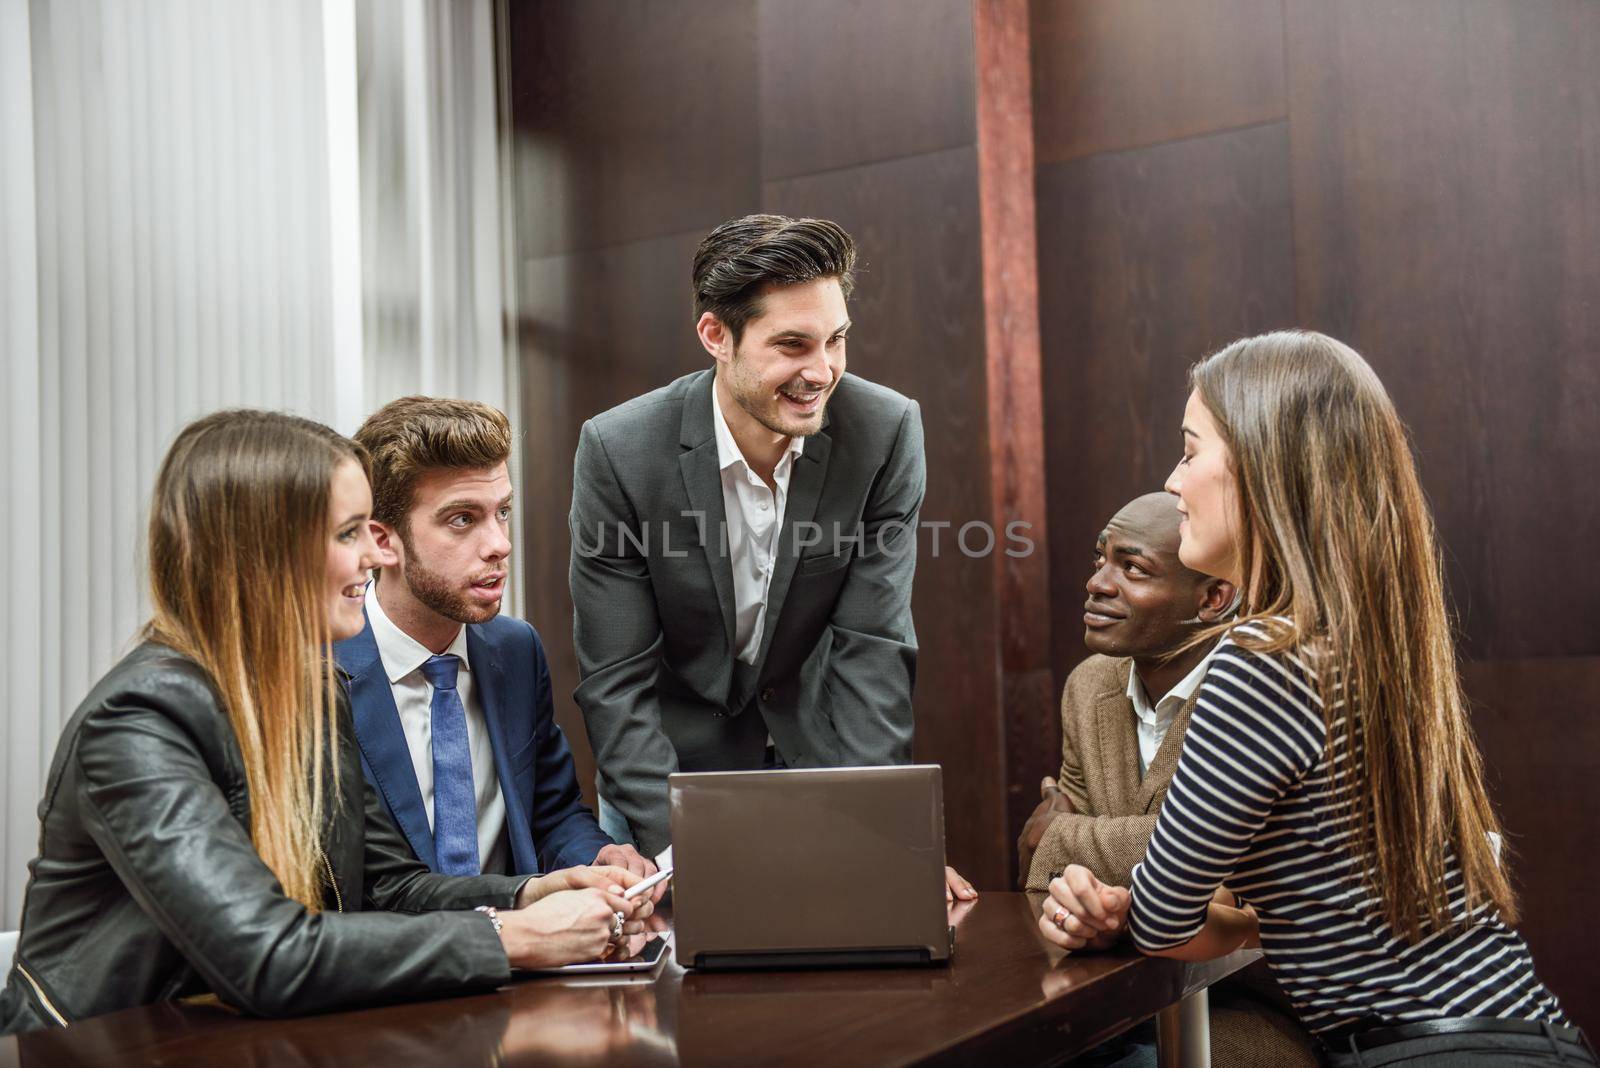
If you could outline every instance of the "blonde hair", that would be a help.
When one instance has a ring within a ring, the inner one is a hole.
[[[208,672],[238,741],[250,794],[250,828],[254,848],[290,897],[316,913],[322,902],[322,825],[326,804],[338,804],[338,760],[330,756],[336,695],[334,674],[325,668],[323,651],[329,642],[325,585],[331,482],[336,467],[352,459],[366,466],[364,449],[323,425],[281,413],[233,409],[204,417],[185,427],[169,450],[155,484],[149,527],[149,578],[154,610],[144,635],[195,660]]]
[[[1235,342],[1194,366],[1190,378],[1230,450],[1242,521],[1238,558],[1244,585],[1241,622],[1288,618],[1293,627],[1266,625],[1267,638],[1235,635],[1240,645],[1267,653],[1296,647],[1315,662],[1328,728],[1328,757],[1340,795],[1354,806],[1357,851],[1369,891],[1378,897],[1388,924],[1408,941],[1466,920],[1450,914],[1446,875],[1452,855],[1459,861],[1469,912],[1488,902],[1508,922],[1516,922],[1515,896],[1487,837],[1500,829],[1484,786],[1481,762],[1460,685],[1451,618],[1446,607],[1435,528],[1417,477],[1408,435],[1382,383],[1360,354],[1338,341],[1315,332],[1277,332]]]

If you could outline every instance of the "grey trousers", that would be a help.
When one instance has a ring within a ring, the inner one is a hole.
[[[1580,1044],[1562,1040],[1552,1035],[1479,1032],[1410,1039],[1360,1051],[1348,1045],[1328,1052],[1326,1060],[1330,1068],[1379,1068],[1392,1065],[1408,1068],[1446,1068],[1457,1065],[1550,1066],[1566,1065],[1570,1068],[1588,1068],[1597,1064],[1591,1053]]]

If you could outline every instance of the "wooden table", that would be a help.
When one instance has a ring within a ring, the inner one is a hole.
[[[615,980],[524,979],[491,994],[276,1021],[240,1018],[222,1009],[166,1004],[118,1012],[59,1029],[0,1039],[0,1066],[114,1065],[341,1066],[581,1064],[652,1065],[793,1065],[1056,1064],[1162,1011],[1163,1062],[1179,1052],[1168,1039],[1204,1037],[1204,988],[1252,962],[1259,954],[1242,952],[1201,966],[1141,957],[1131,950],[1066,957],[1037,934],[1035,904],[1024,894],[987,892],[975,903],[956,907],[957,952],[948,968],[699,974],[668,963],[653,977]]]

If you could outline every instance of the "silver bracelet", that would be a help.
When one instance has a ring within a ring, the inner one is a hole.
[[[499,918],[497,908],[489,905],[477,906],[474,911],[482,913],[488,917],[492,924],[496,935],[500,936],[503,926],[503,921]]]

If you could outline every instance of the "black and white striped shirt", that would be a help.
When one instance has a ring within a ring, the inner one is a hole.
[[[1325,748],[1326,729],[1314,677],[1293,653],[1259,655],[1237,647],[1231,635],[1222,640],[1200,691],[1176,769],[1143,863],[1134,870],[1130,927],[1140,949],[1161,950],[1186,943],[1202,928],[1213,892],[1223,883],[1257,910],[1262,950],[1274,975],[1311,1032],[1375,1020],[1390,1023],[1449,1017],[1511,1017],[1567,1024],[1555,997],[1536,979],[1527,945],[1485,905],[1468,923],[1407,944],[1384,920],[1379,902],[1365,891],[1357,858],[1345,847],[1352,835],[1352,816],[1332,798]],[[1452,855],[1447,874],[1452,918],[1467,918],[1459,865]]]

